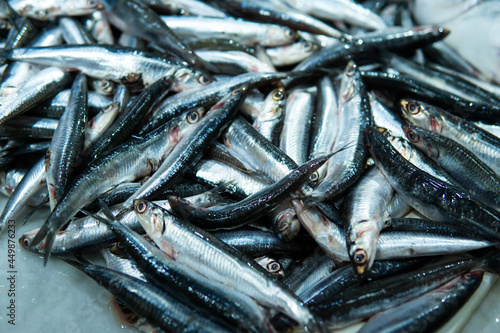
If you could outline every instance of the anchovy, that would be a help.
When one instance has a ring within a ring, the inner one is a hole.
[[[12,219],[15,219],[23,207],[23,205],[29,198],[33,196],[45,186],[46,169],[45,158],[43,157],[27,172],[12,194],[5,206],[0,217],[0,233],[3,229],[6,222]]]
[[[365,131],[372,122],[371,117],[370,105],[368,100],[368,96],[356,65],[351,61],[345,69],[342,80],[340,92],[339,107],[339,127],[338,138],[332,150],[339,153],[328,162],[327,173],[324,179],[313,192],[308,195],[311,201],[320,201],[332,198],[341,194],[359,179],[362,173],[368,157],[368,153],[365,147]]]
[[[379,235],[385,223],[389,217],[388,206],[393,194],[393,189],[383,174],[377,167],[372,167],[360,180],[345,197],[342,208],[346,238],[346,242],[351,260],[359,274],[363,274],[366,270],[371,268],[375,259],[376,248]]]
[[[314,114],[315,96],[311,93],[298,89],[291,92],[287,98],[285,109],[285,117],[282,132],[281,130],[280,149],[284,151],[296,164],[302,164],[307,161],[309,144],[309,135],[311,124],[312,115]]]
[[[66,261],[86,274],[108,290],[116,297],[128,307],[139,315],[144,317],[154,325],[168,332],[183,332],[187,331],[208,332],[229,332],[229,331],[203,315],[199,311],[195,311],[186,305],[180,302],[170,292],[169,294],[150,284],[133,277],[127,275],[98,265],[85,264],[67,259]]]
[[[439,135],[433,132],[417,127],[404,125],[403,128],[407,137],[411,143],[417,147],[444,168],[456,180],[475,197],[494,208],[500,211],[500,195],[497,190],[500,188],[500,177],[490,168],[470,151],[453,140]]]
[[[205,150],[221,133],[235,116],[246,95],[247,86],[242,87],[234,90],[212,107],[204,118],[198,121],[198,118],[187,120],[193,124],[183,137],[164,160],[154,175],[147,180],[136,192],[123,203],[124,210],[132,207],[135,199],[143,198],[148,199],[153,198],[158,192],[171,186],[184,174],[189,170],[186,170],[200,160]],[[194,115],[197,113],[190,113]]]
[[[247,45],[252,45],[257,43],[263,46],[276,46],[289,44],[295,40],[297,36],[296,32],[287,27],[274,24],[259,23],[229,18],[178,17],[170,16],[162,16],[163,21],[176,33],[188,40],[193,38],[200,39],[231,39]]]
[[[85,147],[90,147],[106,130],[114,121],[118,115],[120,111],[121,106],[119,102],[113,102],[105,107],[87,123],[85,133]]]
[[[274,3],[270,1],[255,0],[251,1],[245,0],[230,0],[223,4],[238,13],[250,18],[255,21],[280,24],[296,30],[306,31],[315,34],[322,34],[337,38],[342,38],[344,34],[312,16],[306,14],[302,11],[293,9],[292,7],[284,6],[280,3]]]
[[[140,95],[136,97],[130,105],[124,107],[123,111],[118,118],[96,141],[86,152],[85,157],[91,160],[95,159],[107,150],[111,149],[126,141],[131,134],[135,133],[154,106],[169,92],[172,85],[173,78],[169,75],[160,79],[142,91]]]
[[[349,0],[314,0],[310,1],[292,0],[285,0],[286,3],[300,11],[305,12],[313,16],[331,21],[340,20],[372,30],[378,30],[386,28],[386,23],[378,15],[361,5]]]
[[[205,50],[201,50],[196,52],[201,58],[216,66],[220,72],[235,75],[250,72],[276,72],[275,69],[257,58],[247,53],[240,51],[227,51]]]
[[[13,9],[14,9],[22,15],[43,21],[48,20],[52,20],[59,16],[70,16],[74,15],[76,16],[90,14],[95,11],[102,9],[102,5],[98,1],[78,0],[53,0],[40,2],[28,0],[14,0],[9,2]]]
[[[401,100],[402,110],[406,118],[413,124],[435,132],[443,136],[454,140],[472,152],[498,174],[500,174],[500,139],[481,129],[469,121],[453,115],[445,111],[432,106],[428,104],[411,100]]]
[[[261,86],[277,80],[288,78],[288,73],[247,73],[233,77],[217,81],[202,87],[174,95],[166,99],[154,110],[151,118],[148,124],[141,130],[140,135],[148,132],[164,123],[173,117],[186,110],[199,107],[205,107],[215,103],[229,93],[233,89],[239,86],[248,85],[248,89]]]
[[[314,118],[311,136],[311,140],[309,150],[309,159],[315,158],[321,155],[333,152],[334,143],[337,139],[337,135],[339,127],[339,117],[338,98],[334,87],[330,77],[325,75],[318,83],[318,96],[317,100],[316,113]],[[327,171],[327,167],[323,166],[318,171],[318,178],[315,183],[317,183],[324,179],[324,177]]]
[[[266,48],[265,51],[272,63],[275,67],[295,65],[300,62],[306,59],[316,52],[319,48],[318,44],[307,41],[301,40],[297,42],[289,45]]]
[[[286,105],[286,95],[284,87],[279,87],[269,93],[265,100],[263,105],[255,119],[252,126],[271,142],[276,144],[278,141],[279,134],[283,126],[285,103]]]
[[[312,286],[301,295],[301,299],[309,306],[314,306],[327,303],[330,298],[335,297],[338,293],[343,291],[350,287],[361,284],[368,281],[373,281],[400,273],[423,266],[427,260],[423,258],[415,259],[403,259],[375,261],[371,268],[365,272],[363,276],[359,275],[348,265],[338,268]]]
[[[305,252],[304,245],[302,242],[295,241],[289,242],[285,242],[276,237],[273,233],[267,231],[251,230],[236,230],[232,231],[221,231],[215,232],[212,234],[225,243],[250,256],[266,255],[272,253],[280,253],[301,254]]]
[[[111,23],[123,31],[144,39],[157,45],[169,53],[185,61],[192,66],[205,71],[217,71],[214,66],[200,58],[190,49],[180,37],[176,35],[168,25],[164,23],[158,14],[141,1],[135,0],[100,0],[103,6]]]
[[[80,156],[84,149],[85,137],[85,128],[87,121],[88,114],[87,103],[87,80],[85,75],[79,74],[73,83],[67,108],[59,120],[59,124],[53,136],[47,157],[47,186],[52,210],[60,200],[66,191],[68,182],[73,178],[76,169],[80,160]]]
[[[418,211],[424,215],[433,219],[440,220],[456,219],[475,226],[486,235],[499,240],[500,214],[487,206],[475,201],[468,195],[420,170],[404,159],[390,144],[378,130],[371,128],[367,134],[369,148],[372,156],[395,190],[410,204]]]
[[[251,331],[258,332],[266,324],[262,314],[257,305],[251,300],[224,289],[223,286],[202,277],[196,272],[167,256],[162,251],[138,234],[122,224],[119,220],[111,220],[107,218],[102,218],[96,215],[97,219],[105,223],[113,232],[126,252],[135,260],[141,270],[152,283],[161,289],[185,296],[193,303],[211,311],[233,325],[249,327]]]
[[[197,225],[210,229],[232,229],[243,225],[247,223],[252,219],[256,219],[269,211],[279,202],[280,202],[300,187],[304,181],[308,179],[311,174],[331,157],[331,154],[308,162],[303,164],[291,172],[284,178],[239,202],[229,205],[200,209],[193,206],[187,201],[175,197],[168,199],[173,211]]]
[[[68,186],[67,190],[42,227],[31,244],[32,249],[45,239],[45,263],[49,258],[55,234],[83,207],[111,188],[122,182],[132,181],[150,174],[158,168],[160,163],[173,148],[176,143],[180,140],[189,126],[188,120],[191,115],[181,116],[177,119],[139,139],[128,142],[108,152],[86,167]]]
[[[21,115],[10,120],[3,125],[0,125],[0,140],[16,139],[20,139],[24,140],[28,139],[51,139],[58,125],[58,121],[54,119]]]
[[[120,83],[135,85],[142,83],[148,85],[167,75],[173,75],[175,79],[174,90],[179,91],[199,86],[202,74],[185,63],[169,59],[161,58],[154,54],[138,51],[133,49],[115,46],[79,45],[59,46],[32,48],[2,49],[0,55],[12,60],[24,61],[47,66],[54,66],[77,69],[88,76],[101,79],[108,79]]]
[[[49,67],[42,70],[22,86],[16,93],[9,95],[2,101],[2,105],[0,107],[0,124],[3,124],[7,121],[35,106],[39,102],[49,97],[66,86],[70,80],[70,74],[58,68],[53,67]]]
[[[171,216],[166,212],[148,202],[141,200],[135,200],[134,205],[138,218],[148,234],[169,256],[208,277],[225,284],[230,285],[237,290],[253,298],[259,303],[283,312],[307,328],[320,331],[320,327],[316,320],[306,307],[288,290],[256,264],[252,264],[251,260],[201,229]]]

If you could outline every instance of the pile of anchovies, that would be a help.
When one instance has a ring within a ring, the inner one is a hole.
[[[0,217],[0,231],[11,219],[26,220],[41,206],[50,205],[51,212],[43,225],[18,239],[22,246],[50,260],[65,260],[110,291],[138,329],[146,331],[183,332],[326,332],[364,321],[360,332],[430,332],[438,329],[462,307],[480,285],[484,272],[500,273],[500,188],[500,87],[478,78],[478,72],[442,41],[450,32],[441,26],[415,26],[407,2],[386,0],[355,2],[348,0],[244,0],[204,1],[193,0],[5,1],[0,1],[0,60],[3,70],[0,82],[0,127],[2,191],[10,197]],[[404,218],[411,210],[416,218]]]

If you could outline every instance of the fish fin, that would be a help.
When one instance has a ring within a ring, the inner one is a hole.
[[[53,246],[54,241],[56,234],[51,230],[50,229],[47,235],[44,249],[44,266],[46,266],[51,254],[51,250]]]
[[[103,223],[108,226],[112,225],[116,221],[114,217],[111,219],[107,217],[100,216],[96,214],[83,209],[79,210],[86,215],[91,217],[98,221]]]
[[[31,211],[24,219],[22,225],[24,226],[26,223],[33,215],[37,211],[44,205],[49,202],[49,197],[47,196],[38,206],[34,207]]]
[[[168,196],[168,201],[173,212],[182,217],[184,220],[189,221],[190,219],[191,212],[195,210],[196,208],[191,205],[188,201],[182,198],[175,196],[170,196],[169,198]]]
[[[86,267],[90,264],[80,262],[80,261],[67,258],[61,258],[62,260],[76,268],[83,271],[85,267]]]
[[[99,206],[106,217],[111,220],[116,220],[116,218],[113,213],[106,204],[102,198],[98,198],[97,200]]]

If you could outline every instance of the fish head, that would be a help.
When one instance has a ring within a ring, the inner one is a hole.
[[[164,220],[164,214],[162,210],[158,207],[154,205],[150,202],[146,200],[140,199],[136,199],[133,203],[135,213],[141,225],[144,229],[150,238],[155,239],[161,236],[165,231],[167,226]]]
[[[268,46],[274,46],[287,45],[292,43],[299,38],[297,33],[293,30],[291,28],[277,25],[271,25],[267,30],[265,37],[265,41],[262,43]]]
[[[403,125],[403,130],[410,143],[418,148],[428,155],[429,157],[434,158],[439,158],[439,151],[436,146],[429,138],[429,132],[421,128],[413,126],[407,125]]]
[[[188,67],[183,67],[175,72],[174,77],[174,81],[172,85],[172,90],[176,92],[180,92],[186,90],[197,88],[204,86],[214,81],[212,79],[198,70]]]

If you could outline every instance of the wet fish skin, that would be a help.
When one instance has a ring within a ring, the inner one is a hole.
[[[247,295],[253,298],[259,303],[284,312],[302,325],[314,331],[323,331],[316,320],[295,296],[266,271],[234,249],[211,235],[207,232],[185,221],[180,220],[148,202],[143,200],[136,200],[133,205],[138,218],[150,237],[154,239],[157,245],[178,261],[196,270],[200,273],[210,278],[230,285]],[[209,255],[207,260],[199,258]],[[265,285],[265,288],[258,287]]]
[[[497,192],[500,187],[500,177],[489,167],[472,153],[472,152],[455,141],[439,135],[437,133],[413,126],[403,125],[403,129],[410,142],[417,147],[440,165],[467,190],[475,197],[499,211],[500,209],[500,194]]]
[[[233,89],[242,85],[248,85],[249,89],[267,84],[288,77],[288,73],[247,73],[226,79],[217,81],[202,87],[174,95],[164,100],[153,112],[152,117],[148,123],[144,127],[139,134],[141,135],[149,132],[183,111],[193,108],[209,106],[211,103],[215,103],[227,94]]]
[[[375,259],[377,243],[380,232],[384,226],[389,217],[388,206],[393,194],[393,189],[385,177],[376,166],[367,172],[345,197],[342,208],[346,238],[346,242],[351,260],[358,274],[362,275],[365,271],[370,269]]]
[[[8,201],[5,206],[0,217],[0,234],[8,220],[14,219],[23,207],[25,202],[45,185],[46,168],[44,156],[25,174],[25,175]]]
[[[123,47],[107,45],[77,45],[67,46],[61,46],[9,49],[2,49],[0,55],[13,60],[25,61],[42,65],[75,68],[87,75],[95,78],[112,80],[116,82],[131,85],[137,85],[142,82],[146,86],[167,75],[174,75],[175,79],[174,90],[179,91],[199,86],[201,81],[204,84],[208,83],[200,72],[185,63],[171,59],[166,59],[154,54]]]
[[[85,75],[79,74],[72,83],[70,98],[64,114],[60,118],[58,126],[53,136],[47,156],[47,185],[51,208],[53,209],[64,193],[70,180],[72,179],[79,162],[81,161],[80,156],[84,149],[85,137],[85,129],[87,122],[88,113],[87,102],[87,79]]]
[[[474,200],[468,195],[418,169],[407,161],[397,152],[377,129],[372,128],[367,131],[367,137],[370,153],[395,190],[410,204],[418,211],[424,215],[437,220],[457,219],[475,226],[486,235],[495,239],[499,239],[500,225],[500,214],[492,209]]]
[[[79,210],[105,192],[120,183],[134,180],[149,175],[158,168],[159,164],[171,150],[187,129],[189,124],[186,115],[182,115],[160,128],[139,139],[128,142],[108,152],[90,164],[68,185],[68,189],[63,196],[29,246],[33,248],[39,244],[46,238],[45,246],[45,263],[48,261],[55,235]]]
[[[186,119],[192,126],[164,160],[154,174],[130,197],[122,205],[125,210],[133,207],[133,200],[143,198],[150,199],[155,197],[161,191],[170,187],[178,181],[180,177],[187,173],[188,169],[201,159],[206,149],[220,136],[222,131],[227,127],[237,114],[238,110],[245,98],[248,87],[243,86],[234,90],[223,98],[209,110],[203,119]]]
[[[500,139],[475,125],[466,119],[458,117],[446,111],[426,103],[408,99],[401,100],[401,109],[405,117],[412,124],[430,130],[448,138],[454,140],[472,152],[498,174],[500,174]]]
[[[169,198],[169,202],[173,211],[187,219],[196,225],[211,229],[230,229],[238,227],[247,223],[252,219],[256,219],[271,210],[274,206],[300,187],[304,181],[308,179],[311,174],[331,157],[331,154],[306,162],[291,172],[284,178],[239,202],[230,205],[201,209],[195,207],[188,202],[179,198],[173,197]]]
[[[224,290],[222,286],[203,278],[193,271],[174,260],[141,236],[124,225],[118,220],[112,220],[95,215],[100,221],[105,223],[113,232],[124,249],[136,262],[139,268],[152,284],[165,291],[177,295],[186,296],[193,305],[201,306],[204,310],[200,311],[200,315],[208,310],[232,325],[248,327],[250,331],[257,332],[262,329],[265,323],[257,306],[253,301],[239,297],[233,293]]]
[[[368,322],[358,331],[361,333],[374,332],[374,331],[387,333],[403,331],[408,333],[419,332],[426,332],[435,331],[450,319],[467,301],[478,288],[482,280],[484,272],[477,270],[459,276],[445,284],[418,297],[405,303],[377,314],[368,320]]]
[[[368,153],[365,147],[365,130],[371,125],[372,121],[370,106],[366,89],[361,79],[360,73],[355,63],[350,61],[344,71],[341,84],[339,103],[339,131],[337,135],[338,139],[333,148],[333,152],[338,152],[335,157],[328,162],[326,175],[313,192],[307,194],[310,202],[316,202],[331,199],[342,194],[359,179],[364,170],[365,165],[368,157]]]
[[[104,10],[108,13],[108,17],[111,22],[121,30],[149,41],[159,46],[163,49],[188,63],[192,66],[206,72],[211,71],[218,72],[214,66],[200,58],[186,45],[184,41],[171,30],[168,25],[163,22],[157,14],[141,1],[131,0],[101,0]]]
[[[129,106],[125,106],[123,111],[117,119],[111,125],[96,141],[92,146],[88,148],[84,156],[87,159],[93,160],[99,157],[105,151],[111,149],[124,142],[129,138],[131,134],[135,133],[154,106],[161,101],[162,98],[167,95],[172,86],[173,80],[173,76],[165,76],[143,90],[139,96]]]
[[[49,67],[42,70],[21,88],[17,93],[9,95],[3,102],[0,108],[0,124],[3,124],[7,121],[35,106],[38,103],[54,94],[63,88],[70,82],[71,76],[70,74],[58,68],[53,67]]]
[[[191,330],[202,332],[228,332],[228,330],[203,316],[181,303],[175,298],[148,283],[122,273],[97,265],[85,264],[67,259],[66,262],[79,269],[111,292],[116,297],[134,312],[146,318],[152,324],[159,327],[163,330],[170,332],[183,332]]]

